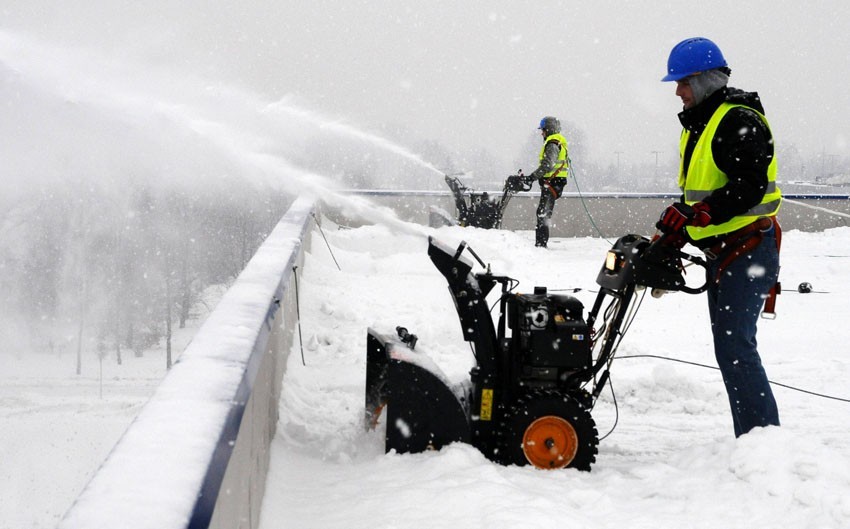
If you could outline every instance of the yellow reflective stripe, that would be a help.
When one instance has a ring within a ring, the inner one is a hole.
[[[743,214],[746,216],[768,216],[774,214],[778,209],[782,200],[778,198],[772,201],[760,204],[752,208]]]
[[[703,238],[730,233],[750,224],[759,218],[766,217],[775,216],[779,209],[781,202],[781,197],[777,197],[776,199],[762,203],[752,208],[745,213],[737,216],[724,223],[717,225],[711,225],[704,227],[697,227],[689,226],[686,228],[689,236],[694,240],[698,240]]]
[[[685,199],[689,202],[698,202],[704,199],[713,193],[714,190],[705,190],[685,189]],[[765,191],[765,195],[769,195],[775,193],[777,189],[775,181],[769,182]]]

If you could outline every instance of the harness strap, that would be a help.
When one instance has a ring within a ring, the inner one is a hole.
[[[559,199],[562,194],[564,189],[566,185],[566,178],[562,178],[560,177],[556,178],[541,178],[540,183],[541,187],[545,187],[549,192],[555,199]]]
[[[553,172],[553,176],[550,178],[565,178],[566,180],[567,176],[556,176],[563,172],[563,173],[567,173],[568,160],[566,157],[565,159],[557,162],[555,167],[555,171]]]
[[[761,316],[768,319],[776,319],[775,308],[778,294],[781,294],[781,283],[777,280],[768,293]],[[779,254],[781,247],[781,241],[782,233],[781,226],[775,218],[773,220],[775,228],[775,235],[777,250]]]
[[[706,255],[711,259],[719,260],[717,272],[714,278],[715,285],[719,282],[722,274],[728,266],[739,257],[748,253],[758,246],[763,241],[763,232],[770,228],[772,222],[771,218],[763,217],[744,227],[729,234],[719,243],[705,251]]]
[[[775,237],[778,253],[781,246],[781,227],[775,217],[764,217],[728,235],[724,240],[705,251],[708,258],[719,260],[717,272],[714,278],[715,285],[719,282],[725,269],[739,257],[750,252],[763,241],[765,231],[773,225],[775,229]],[[781,292],[781,284],[778,280],[770,289],[765,300],[765,304],[761,316],[770,319],[776,318],[775,309],[777,297]]]

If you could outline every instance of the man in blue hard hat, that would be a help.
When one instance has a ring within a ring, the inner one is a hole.
[[[567,182],[569,166],[568,146],[566,138],[562,135],[560,122],[556,117],[548,116],[541,119],[538,129],[543,137],[543,144],[539,156],[539,167],[525,178],[529,187],[534,180],[538,181],[541,193],[536,214],[535,246],[545,248],[548,244],[551,219],[554,209],[555,201],[560,197]]]
[[[656,227],[666,234],[664,242],[678,246],[689,243],[706,252],[708,266],[708,303],[715,353],[729,399],[736,438],[756,427],[779,425],[777,406],[757,349],[757,321],[764,305],[764,315],[772,315],[774,295],[778,277],[780,228],[775,218],[781,203],[781,193],[776,184],[776,163],[773,138],[759,95],[727,86],[731,71],[719,47],[706,37],[684,39],[672,49],[663,81],[676,82],[676,94],[684,105],[678,116],[683,128],[680,140],[680,167],[678,183],[683,195],[663,211]]]

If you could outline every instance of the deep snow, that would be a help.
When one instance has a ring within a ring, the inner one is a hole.
[[[290,357],[260,528],[307,527],[362,529],[391,528],[494,528],[555,526],[593,528],[654,527],[756,528],[761,527],[833,528],[850,527],[850,404],[775,387],[783,427],[757,430],[735,441],[723,386],[718,371],[654,359],[618,359],[612,377],[619,413],[616,430],[600,443],[596,464],[590,474],[573,470],[549,471],[494,465],[471,446],[457,443],[437,452],[412,455],[384,454],[381,432],[364,433],[362,426],[366,328],[371,326],[388,332],[402,324],[419,337],[417,349],[428,352],[452,380],[464,378],[472,362],[444,281],[426,255],[426,240],[414,235],[395,235],[380,226],[341,231],[326,225],[325,233],[342,271],[337,270],[328,248],[317,238],[300,279],[304,367],[298,343]],[[819,233],[787,232],[783,244],[781,278],[788,290],[809,281],[819,293],[786,292],[779,298],[776,320],[760,320],[760,349],[771,380],[848,399],[846,381],[850,368],[843,329],[850,310],[847,299],[850,227]],[[519,278],[521,292],[541,284],[553,289],[583,289],[575,294],[588,310],[595,296],[595,279],[609,242],[596,238],[556,240],[549,251],[533,248],[531,232],[514,233],[445,227],[436,236],[454,246],[463,238],[497,272]],[[659,299],[646,297],[618,352],[620,356],[650,354],[713,365],[704,295],[671,294]],[[601,436],[616,423],[612,393],[606,389],[593,412]]]
[[[443,279],[426,256],[426,239],[413,228],[403,235],[382,225],[342,230],[325,221],[323,230],[330,247],[317,235],[299,279],[302,338],[291,350],[260,528],[504,528],[553,525],[589,528],[656,527],[750,527],[838,528],[850,526],[850,404],[776,387],[783,427],[758,430],[735,441],[721,381],[715,370],[652,359],[618,359],[612,375],[619,411],[617,429],[600,443],[596,464],[590,473],[567,470],[550,472],[494,465],[471,446],[456,444],[437,452],[412,455],[384,454],[382,434],[362,429],[366,328],[389,331],[402,324],[420,337],[417,349],[428,352],[452,380],[464,379],[472,361]],[[5,356],[0,397],[0,450],[5,454],[0,483],[0,528],[53,527],[151,393],[164,373],[163,357],[126,358],[122,368],[105,361],[103,394],[100,398],[98,363],[86,357],[83,377],[73,376],[73,356]],[[843,331],[850,309],[846,300],[850,238],[850,227],[819,233],[786,232],[784,239],[781,277],[788,290],[778,301],[778,319],[760,323],[760,344],[768,374],[774,381],[845,398],[850,365]],[[548,251],[533,248],[531,234],[442,227],[435,235],[450,246],[464,239],[497,272],[517,277],[524,292],[539,284],[554,289],[582,289],[574,294],[588,308],[595,296],[595,278],[609,243],[599,238],[557,239]],[[620,348],[619,356],[653,354],[713,365],[704,296],[671,295],[645,299]],[[602,436],[612,428],[616,415],[608,389],[592,413]],[[803,295],[792,291],[800,282],[809,281],[817,292]]]

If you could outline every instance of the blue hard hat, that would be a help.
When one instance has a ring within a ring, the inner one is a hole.
[[[661,81],[677,81],[685,77],[701,72],[727,66],[727,62],[718,46],[709,39],[700,37],[686,39],[676,45],[671,51],[668,59],[667,74]]]
[[[561,128],[560,121],[556,117],[552,116],[545,116],[540,121],[538,129],[545,131],[550,134],[560,132]]]

